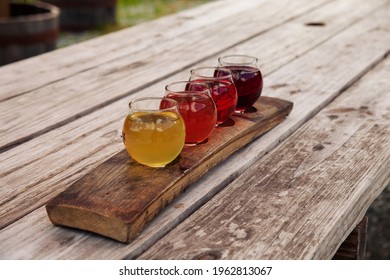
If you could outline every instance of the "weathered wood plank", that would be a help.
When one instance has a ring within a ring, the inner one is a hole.
[[[390,70],[390,58],[388,58],[349,90],[343,94],[297,131],[284,143],[262,159],[204,206],[148,250],[141,258],[166,259],[196,259],[208,255],[226,259],[330,259],[342,242],[360,220],[369,206],[390,180],[390,106],[388,74]]]
[[[213,1],[209,3],[152,21],[147,22],[100,37],[56,51],[16,63],[0,67],[0,75],[2,82],[0,94],[0,100],[5,100],[26,93],[55,82],[83,72],[98,66],[127,56],[136,55],[142,52],[147,52],[150,47],[164,43],[177,37],[210,24],[214,24],[221,20],[238,14],[261,5],[260,1],[245,0],[233,6],[234,0],[227,0],[223,1]],[[211,18],[206,11],[220,11]],[[21,84],[21,77],[26,77]]]
[[[128,244],[137,237],[147,222],[151,220],[176,197],[182,193],[191,184],[208,172],[212,168],[224,160],[233,153],[254,139],[265,133],[283,121],[292,109],[293,104],[287,101],[262,96],[254,105],[257,111],[239,116],[233,116],[234,126],[217,127],[206,143],[196,146],[184,147],[177,161],[162,168],[149,168],[141,165],[130,159],[125,150],[115,155],[99,166],[63,192],[49,201],[46,207],[50,220],[55,224],[91,231]]]
[[[386,32],[388,9],[383,10],[358,23],[351,30],[347,30],[286,67],[279,70],[266,77],[265,95],[277,95],[287,97],[291,100],[300,100],[290,117],[282,124],[250,145],[195,184],[168,209],[161,214],[145,230],[134,243],[127,246],[118,246],[115,242],[92,235],[53,227],[48,220],[43,207],[2,230],[0,238],[5,253],[0,257],[20,258],[133,258],[138,255],[217,192],[240,173],[270,150],[323,106],[388,52],[389,38]],[[121,120],[125,112],[119,113],[124,103],[118,102],[115,107],[111,106],[55,131],[48,133],[47,137],[38,138],[22,146],[27,153],[33,146],[42,153],[50,143],[45,141],[63,140],[65,149],[59,152],[84,155],[81,161],[62,163],[60,154],[47,151],[48,155],[24,169],[31,170],[29,176],[34,176],[34,164],[38,161],[42,164],[50,164],[57,159],[58,167],[56,176],[47,176],[51,179],[38,183],[41,175],[37,176],[39,192],[23,194],[18,195],[18,199],[28,199],[38,193],[44,199],[66,187],[76,177],[87,170],[103,153],[112,154],[105,149],[122,149],[120,143],[110,145],[100,139],[104,132],[89,129],[96,132],[90,139],[88,133],[80,137],[65,131],[69,130],[89,131],[88,126],[105,126],[105,133],[111,132],[110,141],[115,142],[116,123]],[[306,87],[303,91],[290,94],[289,87],[276,87],[277,81],[291,82],[295,79],[304,80],[312,86]],[[105,148],[101,150],[82,152],[91,140]],[[323,61],[332,71],[311,63],[322,54],[328,54]],[[262,49],[255,49],[262,43],[262,36],[253,39],[247,47],[252,46],[254,52],[260,53]],[[14,216],[25,209],[7,209],[5,204],[2,213],[13,212]],[[163,85],[157,84],[139,94],[149,94]],[[344,49],[349,44],[348,52],[343,53],[342,58],[338,54],[338,48]],[[16,170],[13,179],[22,181],[23,170],[18,177]],[[94,123],[96,118],[110,119],[106,122]],[[310,99],[298,98],[299,95],[313,95]],[[336,67],[340,58],[345,67]],[[77,143],[78,149],[75,144],[66,145],[67,141],[74,138],[70,143]],[[12,149],[6,153],[11,157],[21,158],[11,154]],[[367,44],[371,47],[371,52],[366,51]],[[30,232],[20,237],[20,232],[26,232]],[[325,31],[319,30],[318,37]],[[19,241],[14,240],[17,232]],[[42,236],[37,241],[36,235]],[[291,34],[294,38],[297,33]],[[13,169],[18,170],[14,164]],[[303,27],[302,34],[306,31]],[[9,182],[14,182],[9,178]]]
[[[156,41],[145,50],[138,51],[112,60],[108,63],[104,63],[86,71],[80,72],[61,80],[47,84],[35,90],[0,103],[0,151],[21,143],[80,117],[86,115],[123,97],[131,94],[167,76],[175,73],[199,61],[226,49],[298,16],[319,5],[323,0],[314,2],[306,0],[293,1],[281,0],[282,1],[260,2],[260,5],[246,12],[244,18],[240,14],[220,20],[217,24],[206,25],[191,32],[171,38],[166,38],[162,42]],[[286,5],[283,9],[277,9],[281,5]],[[245,29],[249,32],[241,32]],[[284,9],[289,10],[287,14]],[[258,17],[259,12],[262,16]]]
[[[120,138],[120,127],[127,110],[128,97],[96,112],[69,124],[61,127],[16,148],[0,154],[1,177],[0,182],[7,188],[0,188],[0,229],[6,225],[40,206],[109,157],[124,148]],[[283,99],[296,100],[300,94],[296,86],[291,86],[291,95],[288,87],[282,88],[279,81],[295,80],[295,69],[302,69],[302,79],[309,80],[313,78],[313,83],[318,83],[318,90],[322,90],[323,76],[328,77],[329,83],[334,84],[334,88],[346,86],[337,78],[342,76],[349,77],[358,76],[362,69],[371,64],[386,52],[387,41],[373,43],[378,52],[367,53],[364,45],[355,45],[349,49],[357,48],[356,56],[352,53],[347,64],[361,62],[351,71],[344,69],[330,73],[324,69],[318,69],[296,64],[273,78],[267,76],[297,56],[301,56],[306,52],[354,22],[364,17],[374,9],[366,3],[377,3],[374,1],[363,1],[351,10],[350,1],[338,1],[339,5],[330,4],[319,10],[315,10],[290,22],[226,51],[226,53],[240,52],[254,54],[264,59],[265,88],[264,95],[280,95]],[[285,138],[297,123],[289,121],[289,125],[277,130],[278,134],[265,141],[258,147],[247,153],[261,156],[278,142],[278,137]],[[161,90],[168,82],[188,78],[188,68],[176,75],[161,81],[146,89],[133,94],[133,98],[148,95],[161,95]],[[224,167],[231,176],[221,178],[221,182],[229,181],[238,173],[237,167],[250,165],[251,155],[236,159],[239,166],[228,165]],[[330,53],[336,56],[334,46],[340,44],[337,42],[303,61],[307,64],[323,53]],[[316,19],[327,23],[320,29],[314,29],[303,24]],[[302,107],[296,117],[307,117],[314,113]],[[386,39],[386,34],[377,29],[371,36]],[[215,56],[199,63],[203,65],[215,63],[217,57]],[[318,98],[313,104],[332,98],[324,95],[325,99]],[[63,161],[66,154],[71,154],[75,156]],[[277,43],[273,38],[285,38]],[[318,73],[317,77],[311,77],[312,73]],[[363,27],[361,34],[368,30]],[[306,104],[300,100],[299,106]],[[367,43],[372,39],[368,36]],[[379,1],[374,7],[383,2]],[[337,90],[332,95],[337,95]],[[51,167],[49,172],[47,166]]]

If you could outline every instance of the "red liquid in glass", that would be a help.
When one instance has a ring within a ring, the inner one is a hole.
[[[263,86],[263,80],[262,75],[259,69],[254,67],[248,66],[223,66],[226,68],[230,69],[237,92],[238,96],[238,100],[235,112],[244,112],[248,108],[249,108],[257,101],[261,94]],[[221,75],[225,75],[224,71],[219,70],[216,76]]]
[[[180,114],[184,120],[186,128],[186,134],[185,143],[190,145],[199,143],[203,142],[208,139],[215,127],[217,118],[216,109],[212,99],[206,94],[189,95],[170,93],[165,96],[176,100],[178,103],[178,109]]]
[[[206,84],[210,87],[211,94],[217,108],[217,124],[221,124],[225,122],[231,118],[234,113],[236,107],[237,101],[237,94],[236,89],[234,85],[231,81],[227,80],[218,80],[196,79],[191,82],[201,82]]]

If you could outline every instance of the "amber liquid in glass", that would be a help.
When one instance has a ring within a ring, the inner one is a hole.
[[[180,153],[184,145],[185,137],[185,127],[184,122],[180,115],[174,112],[160,112],[152,113],[136,112],[127,116],[124,122],[122,132],[123,139],[126,149],[134,160],[142,164],[153,167],[162,167],[175,159]]]

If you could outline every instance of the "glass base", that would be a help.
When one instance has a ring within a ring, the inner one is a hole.
[[[163,168],[167,165],[155,164],[149,164],[139,163],[142,165],[153,168]]]
[[[228,120],[222,123],[218,124],[217,123],[217,127],[228,127],[233,126],[235,125],[235,121],[232,119],[228,119]]]
[[[189,142],[187,143],[186,141],[185,146],[195,146],[203,144],[208,142],[208,138],[200,142]]]
[[[240,110],[236,110],[233,112],[237,115],[240,115],[244,113],[252,113],[257,112],[257,110],[254,106],[250,106],[250,107]]]

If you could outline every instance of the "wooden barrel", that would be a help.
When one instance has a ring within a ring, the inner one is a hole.
[[[59,31],[59,9],[52,5],[39,2],[32,4],[10,4],[10,17],[0,19],[0,65],[6,64],[50,51],[56,48],[57,39]]]
[[[95,29],[108,24],[116,24],[116,8],[117,0],[46,0],[45,2],[51,3],[61,9],[61,16],[60,18],[61,30],[74,31],[81,31]]]

